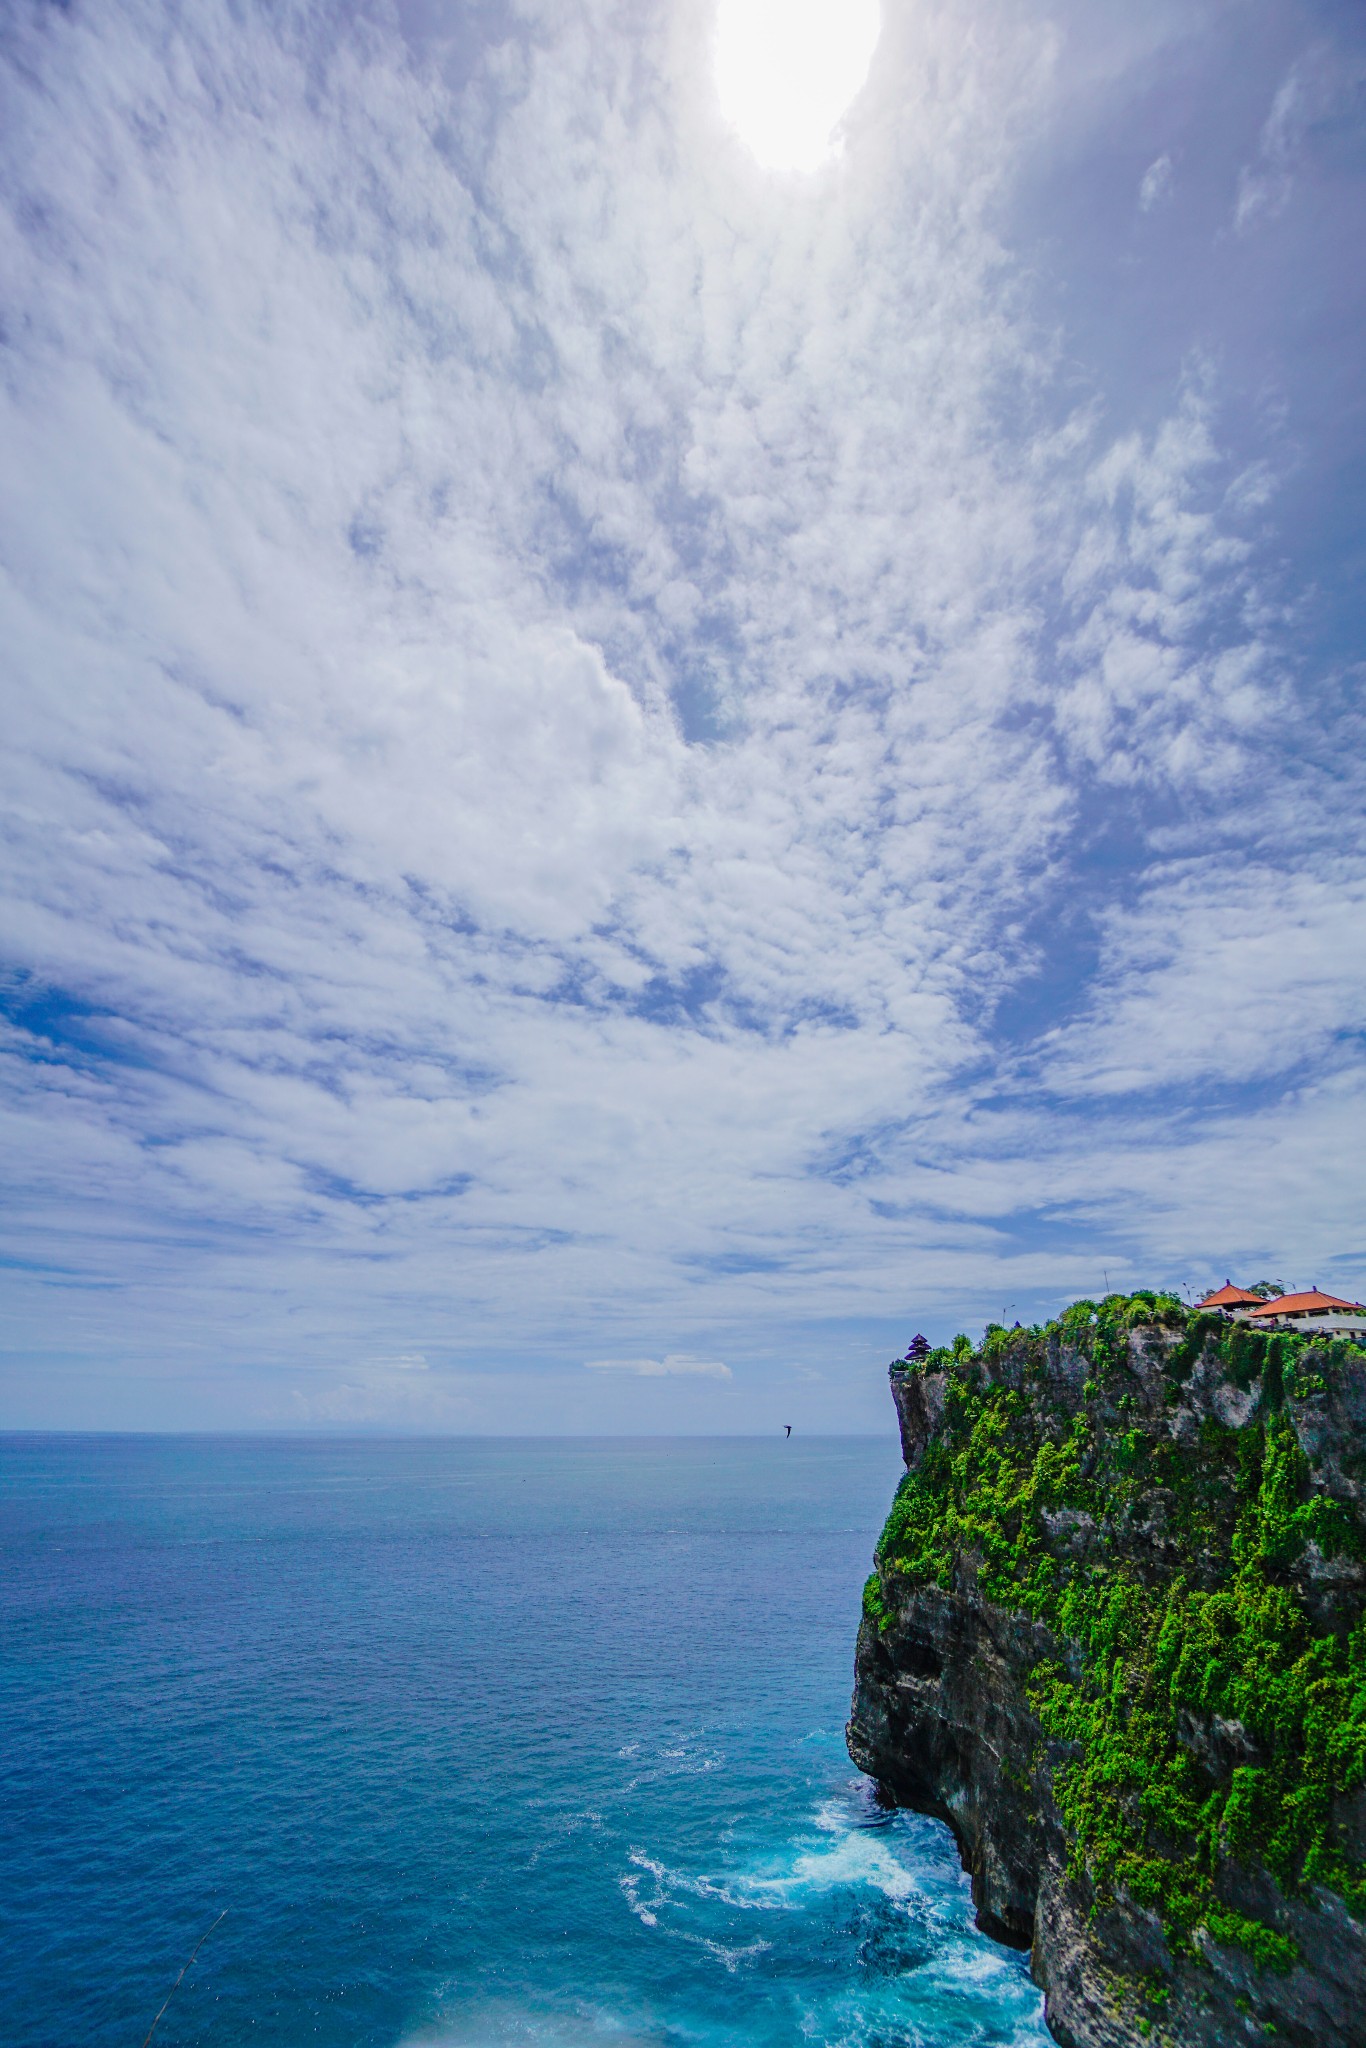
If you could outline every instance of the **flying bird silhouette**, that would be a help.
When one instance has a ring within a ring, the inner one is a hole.
[[[790,1438],[792,1431],[792,1427],[790,1424],[785,1426],[786,1436]]]

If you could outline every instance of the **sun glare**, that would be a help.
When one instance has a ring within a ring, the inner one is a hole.
[[[835,125],[864,83],[880,31],[880,0],[718,0],[716,27],[716,80],[723,114],[763,168],[812,172],[835,150]]]

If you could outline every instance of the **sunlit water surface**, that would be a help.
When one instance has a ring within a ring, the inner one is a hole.
[[[952,1845],[932,1822],[878,1813],[842,1746],[861,1581],[899,1469],[889,1441],[328,1441],[0,1438],[1,1589],[0,2038],[11,2048],[138,2048],[195,1941],[224,1909],[157,2025],[155,2048],[240,2044],[546,2044],[546,2048],[795,2048],[912,2048],[912,2044],[1046,2043],[1024,1961],[978,1935]]]

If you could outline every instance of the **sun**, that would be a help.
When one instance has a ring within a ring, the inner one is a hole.
[[[811,172],[836,150],[835,126],[865,81],[882,26],[879,0],[717,0],[715,72],[722,113],[764,169]]]

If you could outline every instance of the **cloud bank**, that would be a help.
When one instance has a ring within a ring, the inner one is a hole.
[[[678,1376],[730,1380],[733,1376],[729,1367],[721,1361],[705,1361],[675,1354],[671,1354],[662,1359],[647,1358],[624,1360],[611,1359],[586,1361],[586,1368],[591,1371],[628,1373],[641,1378],[658,1378]]]
[[[822,1363],[826,1422],[871,1423],[886,1336],[1121,1278],[1277,1260],[1361,1289],[1360,668],[1312,633],[1316,564],[1288,559],[1282,480],[1314,453],[1241,414],[1217,346],[1195,328],[1165,389],[1134,391],[1103,358],[1081,367],[1053,302],[1012,246],[1014,210],[1060,134],[1105,96],[1068,22],[957,4],[892,13],[839,159],[809,178],[767,177],[720,121],[701,5],[518,7],[455,42],[394,15],[131,1],[11,10],[1,43],[0,256],[6,281],[0,519],[7,731],[4,1090],[11,1420],[347,1422],[470,1428],[639,1424],[635,1380],[736,1381],[752,1421],[795,1344]],[[1323,43],[1265,50],[1266,94],[1226,135],[1220,219],[1292,221],[1305,178],[1342,176],[1314,144]],[[1138,235],[1186,209],[1190,155],[1139,117],[1118,210]],[[1107,57],[1137,106],[1152,50]]]

